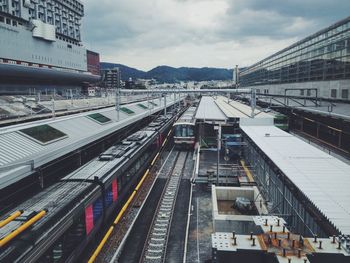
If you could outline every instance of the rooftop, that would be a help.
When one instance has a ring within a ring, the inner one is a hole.
[[[350,199],[349,190],[350,186],[349,165],[299,139],[294,136],[279,129],[274,126],[257,126],[241,125],[241,128],[246,135],[251,138],[254,142],[268,157],[315,206],[342,234],[350,234]]]
[[[120,111],[120,120],[118,121],[115,109],[111,108],[68,116],[37,121],[31,123],[21,124],[3,128],[0,128],[0,188],[3,188],[23,178],[32,173],[34,169],[99,139],[133,123],[145,117],[161,110],[164,106],[164,101],[160,102],[156,99],[157,106],[147,109],[141,108],[135,103],[122,106],[128,109],[128,113]],[[30,135],[38,129],[42,132],[34,137]],[[168,98],[167,106],[174,104],[172,99]],[[92,118],[91,114],[99,114],[94,116],[99,118]]]

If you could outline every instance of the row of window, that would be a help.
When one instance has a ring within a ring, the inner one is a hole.
[[[349,99],[349,90],[347,89],[342,89],[341,92],[341,99]],[[331,98],[337,98],[337,97],[338,93],[337,95],[338,90],[336,89],[331,89]]]
[[[343,99],[349,99],[349,89],[342,89],[340,92],[340,98]],[[314,94],[312,94],[313,91],[309,89],[306,89],[306,93],[305,94],[305,90],[300,90],[300,96],[314,96]],[[338,90],[336,89],[331,89],[331,92],[330,97],[335,99],[338,98]],[[259,90],[261,89],[256,89],[256,93],[259,94],[262,92],[264,94],[269,94],[269,89]]]
[[[240,74],[241,85],[245,86],[265,84],[317,80],[341,79],[350,77],[350,22],[346,21],[341,25],[311,39],[298,44],[291,48],[280,52],[248,68],[243,70]]]
[[[350,55],[340,57],[333,59],[317,59],[310,61],[300,61],[285,67],[269,70],[265,68],[262,68],[251,73],[241,76],[240,79],[241,86],[261,85],[270,84],[301,82],[323,80],[329,80],[346,79],[350,78]]]
[[[298,43],[293,47],[283,50],[267,58],[244,70],[244,72],[249,73],[263,66],[266,67],[270,66],[273,64],[277,64],[283,61],[287,61],[293,58],[297,58],[302,55],[308,54],[312,51],[321,47],[325,47],[333,43],[337,43],[340,40],[349,37],[350,21],[346,20],[343,24],[322,34],[312,38],[311,40],[305,40]],[[298,58],[301,59],[306,59],[304,58]]]

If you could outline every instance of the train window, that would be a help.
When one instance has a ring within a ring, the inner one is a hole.
[[[181,126],[182,128],[182,137],[187,137],[187,127],[185,126]]]
[[[87,115],[87,117],[101,124],[105,124],[111,122],[111,119],[99,113],[95,113],[93,114]]]
[[[108,187],[106,191],[105,198],[105,203],[108,208],[113,202],[113,196],[112,185]]]
[[[101,198],[98,198],[93,204],[93,217],[94,225],[95,225],[102,215],[103,213],[103,203]]]
[[[183,126],[178,125],[176,126],[175,127],[175,137],[181,137],[181,127]]]
[[[64,133],[48,125],[39,125],[41,126],[37,126],[25,129],[20,130],[19,132],[33,139],[37,142],[42,144],[46,144],[54,142],[58,140],[63,139],[69,137]]]
[[[194,134],[193,127],[189,126],[188,127],[188,137],[190,137],[194,136]]]

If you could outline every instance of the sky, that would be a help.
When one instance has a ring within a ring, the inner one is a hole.
[[[82,22],[82,33],[83,41],[87,48],[100,53],[101,61],[123,64],[143,70],[149,70],[160,65],[166,65],[176,67],[209,67],[232,68],[237,64],[241,67],[248,66],[286,47],[291,44],[348,16],[350,8],[350,0],[179,0],[82,0],[85,6],[85,16]]]

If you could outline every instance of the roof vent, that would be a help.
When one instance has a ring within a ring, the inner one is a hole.
[[[265,133],[265,137],[270,137],[270,133]]]

